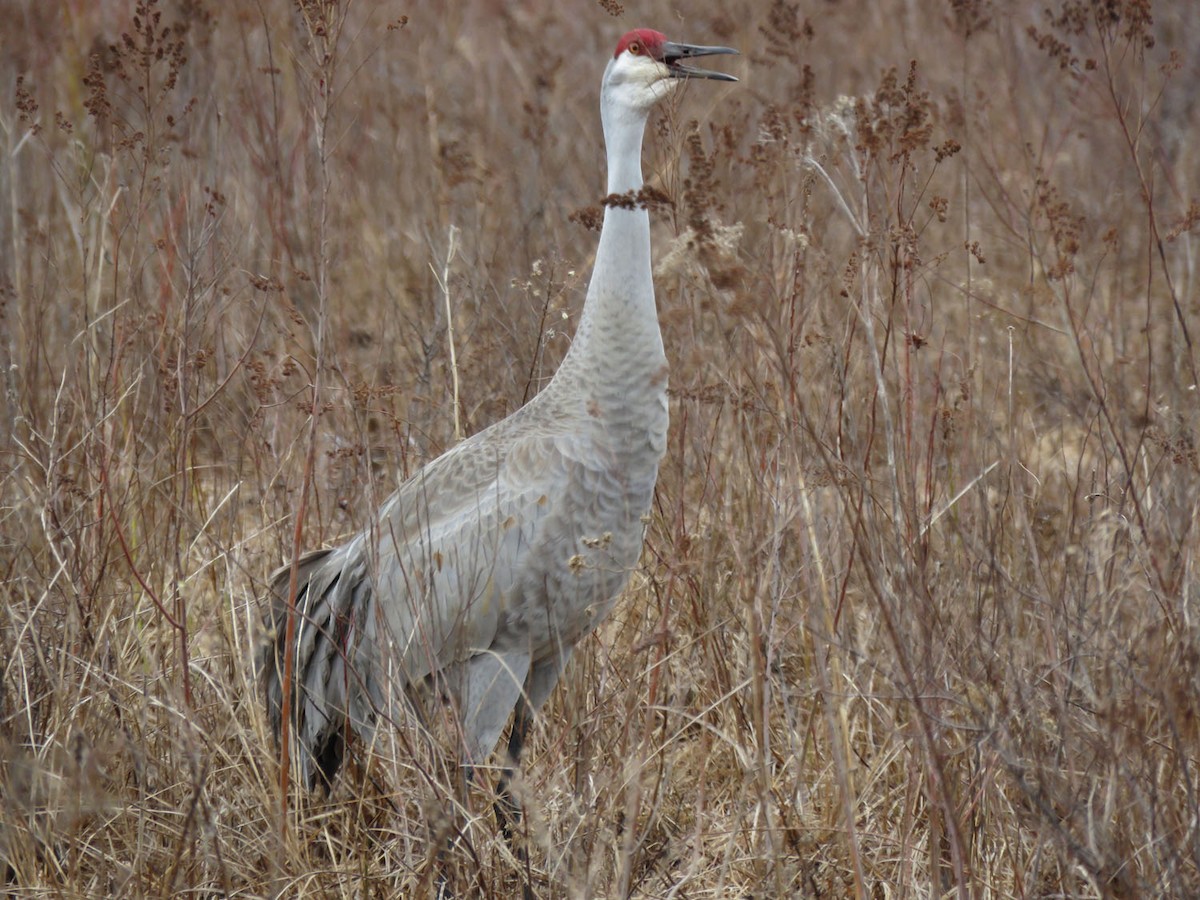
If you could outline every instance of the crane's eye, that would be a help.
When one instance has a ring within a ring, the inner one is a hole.
[[[640,55],[642,49],[640,44],[636,41],[630,43],[627,48],[629,53],[633,55]]]

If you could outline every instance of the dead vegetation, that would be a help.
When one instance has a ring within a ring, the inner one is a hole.
[[[1200,539],[1198,228],[1200,7],[1146,0],[1053,0],[1042,7],[991,0],[842,3],[747,2],[621,5],[353,3],[269,0],[259,5],[144,1],[10,5],[0,66],[0,584],[0,856],[9,893],[21,896],[427,896],[441,871],[460,896],[511,898],[527,878],[541,897],[1191,897],[1200,894]],[[659,302],[672,373],[672,431],[642,569],[608,625],[580,653],[533,738],[520,784],[527,866],[498,838],[485,783],[467,792],[451,758],[411,727],[384,735],[329,797],[280,797],[278,764],[253,685],[266,575],[300,544],[311,547],[353,533],[398,480],[456,440],[518,407],[550,375],[569,342],[587,278],[604,180],[596,91],[606,49],[636,24],[743,50],[737,87],[686,94],[648,136]]]

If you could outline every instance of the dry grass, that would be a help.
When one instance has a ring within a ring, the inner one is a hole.
[[[4,589],[0,715],[0,852],[11,893],[23,896],[424,896],[443,867],[460,896],[514,897],[527,875],[541,897],[1190,897],[1200,894],[1200,538],[1198,233],[1200,6],[1144,0],[1007,1],[751,2],[641,3],[612,19],[598,4],[523,3],[218,3],[9,3],[0,66],[0,576]],[[654,213],[660,314],[673,367],[673,429],[642,569],[608,625],[584,647],[536,731],[522,780],[528,871],[497,836],[484,787],[464,792],[452,760],[412,730],[391,733],[327,800],[291,796],[282,822],[278,765],[252,682],[266,573],[290,554],[298,510],[307,547],[357,530],[398,480],[454,441],[518,407],[555,370],[575,325],[595,241],[588,215],[604,189],[596,91],[604,54],[624,29],[646,23],[686,40],[739,46],[738,87],[695,86],[650,129],[645,168],[673,203]],[[446,309],[452,311],[457,371],[451,372]]]

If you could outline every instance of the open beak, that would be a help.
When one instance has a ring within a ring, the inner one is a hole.
[[[738,54],[737,50],[731,48],[718,46],[701,46],[668,42],[663,42],[662,47],[662,61],[667,67],[672,78],[700,78],[731,82],[739,81],[736,77],[724,73],[682,65],[681,60],[704,56],[728,54]]]

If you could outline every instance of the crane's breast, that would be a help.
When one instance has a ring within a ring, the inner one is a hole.
[[[375,565],[379,621],[365,630],[392,645],[384,656],[399,666],[402,680],[411,682],[484,650],[529,652],[535,661],[575,642],[607,613],[639,559],[667,427],[664,397],[632,416],[586,417],[577,428],[565,429],[562,421],[523,423],[519,434],[493,434],[490,440],[469,441],[407,484],[381,517]]]
[[[497,635],[497,646],[529,646],[536,661],[572,645],[607,614],[639,559],[664,441],[642,427],[616,441],[579,435],[560,438],[551,477],[545,481],[532,507],[527,502],[518,514],[521,524],[519,534],[524,553],[516,560],[512,589],[505,594],[504,617]]]

